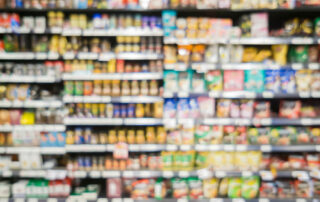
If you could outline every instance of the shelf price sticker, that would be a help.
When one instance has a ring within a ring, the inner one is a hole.
[[[243,177],[248,177],[253,176],[253,173],[250,171],[243,171],[242,174]]]
[[[96,201],[99,202],[108,202],[108,199],[104,198],[100,198]]]
[[[178,174],[178,176],[182,178],[186,178],[190,176],[190,173],[187,171],[179,171]]]
[[[296,199],[296,202],[307,202],[307,200],[303,198],[300,198]]]
[[[176,145],[166,145],[166,150],[169,151],[177,151],[178,150],[178,146]]]
[[[260,175],[262,179],[266,181],[270,181],[274,179],[274,176],[271,171],[260,171]]]
[[[320,179],[320,170],[316,169],[315,169],[310,172],[310,176],[311,176],[317,179]]]
[[[120,198],[114,198],[110,201],[113,202],[122,202],[122,199]]]
[[[91,178],[100,178],[101,176],[101,172],[99,171],[91,171],[89,174]]]
[[[181,199],[177,199],[177,202],[188,202],[188,199],[180,198]]]
[[[30,198],[26,201],[29,202],[38,202],[38,199],[34,198]]]
[[[209,202],[224,202],[224,199],[220,198],[212,198],[214,199],[210,199]]]
[[[320,152],[320,145],[316,145],[315,148],[317,152]]]
[[[241,198],[236,198],[231,200],[233,201],[231,202],[245,202],[245,200]]]
[[[165,178],[170,178],[174,177],[174,172],[172,171],[163,171],[162,176]]]
[[[113,157],[116,159],[127,159],[128,157],[129,151],[128,153],[129,148],[128,150],[128,144],[121,142],[119,144],[118,142],[115,146],[113,153]]]
[[[302,181],[306,181],[310,179],[310,178],[307,172],[305,171],[293,171],[292,174],[293,177],[297,178]]]
[[[120,172],[118,171],[103,171],[102,173],[102,177],[104,178],[108,178],[115,177],[113,178],[117,177],[120,177]]]
[[[213,177],[213,173],[211,172],[207,169],[201,169],[197,171],[197,174],[200,179],[208,179],[212,177]]]
[[[272,146],[270,145],[261,145],[260,150],[263,152],[271,152],[272,150]]]
[[[274,93],[270,92],[266,91],[268,92],[264,92],[262,93],[262,97],[267,98],[274,98]]]
[[[14,202],[24,202],[24,199],[22,198],[16,198],[15,197]]]
[[[226,177],[227,173],[223,171],[217,171],[216,170],[215,175],[217,178],[222,178]]]
[[[125,198],[124,197],[123,202],[134,202],[134,200],[130,198]]]
[[[259,202],[270,202],[270,200],[266,198],[261,198],[260,197]]]

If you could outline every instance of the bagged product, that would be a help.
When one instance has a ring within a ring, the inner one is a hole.
[[[171,93],[177,92],[179,88],[178,87],[178,73],[174,71],[165,71],[164,74],[164,88],[166,92],[173,92]]]
[[[298,93],[299,92],[306,92],[310,91],[310,86],[312,79],[312,74],[311,76],[312,71],[310,70],[297,70],[295,74],[295,78],[297,86]]]
[[[242,197],[246,199],[252,199],[257,197],[259,192],[260,181],[258,176],[253,176],[249,177],[246,177],[242,178],[242,182],[241,191]]]
[[[178,75],[178,81],[179,87],[178,92],[189,92],[191,88],[192,72],[190,71],[186,71],[188,72],[179,72]]]
[[[212,198],[216,198],[218,195],[219,180],[215,178],[211,179],[204,179],[203,182],[203,190],[204,198],[210,199]]]
[[[155,199],[159,200],[163,200],[166,197],[168,190],[165,182],[164,179],[160,178],[158,178],[155,183],[154,191],[155,195]]]
[[[231,100],[229,99],[222,99],[218,101],[217,106],[217,117],[224,118],[229,117],[230,111]]]
[[[203,191],[202,181],[199,179],[194,177],[190,177],[189,179],[188,177],[189,193],[189,198],[192,199],[200,199],[204,198]]]
[[[287,57],[288,49],[288,45],[272,45],[272,48],[271,46],[273,53],[273,60],[278,64],[282,66],[286,65],[287,63]]]
[[[270,107],[270,102],[268,101],[258,101],[260,102],[255,102],[254,107],[254,117],[257,118],[269,118],[271,114]]]
[[[211,70],[213,71],[208,71],[205,76],[206,84],[208,90],[211,91],[222,91],[223,89],[223,74],[221,70]]]
[[[295,119],[300,117],[301,103],[300,101],[281,101],[280,104],[279,117],[293,119]]]
[[[215,99],[207,97],[198,97],[198,101],[200,113],[200,116],[203,118],[210,118],[214,116],[215,114]]]
[[[164,118],[176,118],[177,108],[176,101],[173,99],[166,99],[164,105]]]
[[[248,129],[248,138],[249,144],[253,145],[257,145],[270,144],[269,128],[257,128],[253,127]]]
[[[228,196],[229,184],[229,183],[231,179],[229,178],[223,178],[220,182],[219,186],[219,190],[218,195],[222,197],[226,197]]]
[[[280,70],[265,70],[265,89],[266,91],[270,91],[275,93],[279,93],[281,90],[281,85]]]
[[[177,104],[177,118],[189,118],[189,99],[187,98],[180,98]]]
[[[241,178],[230,178],[229,182],[228,191],[228,197],[231,198],[240,198],[241,196],[242,180]]]
[[[296,91],[295,73],[295,70],[287,69],[281,69],[280,72],[281,84],[281,88],[283,93],[295,93]]]
[[[132,189],[133,189],[131,194],[131,198],[136,199],[147,199],[149,194],[148,183],[149,185],[149,180],[147,179],[141,179],[143,180],[138,180],[133,182],[132,185]]]
[[[180,198],[188,198],[189,192],[188,184],[186,179],[182,179],[174,178],[171,180],[172,184],[172,192],[173,198],[179,199]]]
[[[277,188],[275,183],[273,182],[261,182],[261,188],[260,186],[259,196],[262,198],[276,198],[277,196]]]

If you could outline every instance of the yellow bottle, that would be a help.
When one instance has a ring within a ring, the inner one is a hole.
[[[127,142],[125,134],[125,131],[123,130],[119,130],[118,135],[118,142],[121,142],[126,143]]]
[[[145,138],[144,131],[142,130],[138,130],[137,132],[136,143],[139,144],[145,144]]]
[[[110,144],[114,144],[118,142],[116,135],[116,131],[115,130],[111,130],[109,131],[108,140],[109,145]]]
[[[147,143],[152,144],[156,143],[156,141],[155,128],[153,127],[147,127],[147,131],[146,135]]]
[[[141,118],[144,117],[144,108],[143,104],[139,103],[141,104],[136,104],[136,116],[137,118]]]

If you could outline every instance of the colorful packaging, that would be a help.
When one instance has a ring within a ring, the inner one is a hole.
[[[217,117],[224,118],[229,117],[230,111],[231,100],[229,99],[222,99],[218,101],[217,106]]]
[[[165,91],[173,92],[173,93],[178,91],[179,88],[177,87],[179,86],[178,83],[178,73],[174,71],[165,71],[164,74],[164,87]]]
[[[241,196],[242,180],[241,178],[230,178],[229,182],[228,191],[228,197],[231,198],[240,198]]]
[[[200,179],[193,177],[192,177],[188,179],[189,189],[189,198],[192,199],[200,199],[204,198],[203,191],[202,181]]]
[[[223,178],[220,182],[219,186],[219,190],[218,195],[222,197],[227,197],[228,195],[229,185],[229,181],[232,179],[227,178]]]
[[[245,84],[244,84],[246,92],[247,91],[251,91],[255,92],[260,93],[264,91],[264,71],[262,70],[245,70],[245,78],[244,80]]]
[[[227,91],[240,91],[244,89],[244,72],[241,70],[225,70],[224,73],[224,90]]]
[[[164,105],[164,118],[176,118],[177,108],[176,101],[173,99],[166,99]]]
[[[282,101],[280,102],[279,117],[293,119],[295,119],[300,117],[301,109],[301,102],[299,101]]]
[[[202,118],[210,118],[214,116],[215,114],[215,99],[207,97],[198,97],[198,103],[199,107],[200,115]]]
[[[189,192],[188,184],[186,179],[182,179],[174,178],[171,180],[172,184],[172,192],[173,198],[178,198],[176,199],[183,198],[188,198]]]
[[[246,199],[252,199],[257,197],[259,192],[260,181],[258,176],[253,176],[249,177],[246,177],[242,178],[242,182],[241,191],[242,197]]]
[[[281,90],[281,85],[280,70],[265,70],[265,89],[266,91],[270,91],[275,93],[279,93]]]
[[[219,180],[215,178],[211,179],[204,179],[203,182],[203,191],[204,197],[209,199],[212,198],[216,198],[218,195]]]
[[[192,77],[191,81],[192,79],[192,85],[191,90],[195,93],[202,93],[206,91],[205,82],[203,76],[203,74],[199,74],[193,73]]]
[[[295,74],[295,70],[287,69],[281,69],[280,72],[281,84],[281,88],[283,93],[295,93],[296,91]]]
[[[312,79],[312,74],[311,76],[312,71],[310,70],[299,70],[295,72],[295,78],[297,86],[298,93],[299,92],[306,92],[310,91],[310,87]]]
[[[254,117],[257,118],[269,118],[271,114],[270,106],[270,102],[268,101],[258,101],[260,102],[255,102],[254,107]]]
[[[189,98],[180,98],[177,104],[177,118],[189,118]]]
[[[273,60],[278,64],[282,66],[286,65],[287,63],[287,57],[288,49],[288,45],[284,45],[280,44],[282,45],[272,45],[271,50],[272,48],[273,54]]]

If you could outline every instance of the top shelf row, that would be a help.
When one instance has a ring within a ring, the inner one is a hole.
[[[83,1],[65,0],[61,1],[55,0],[32,0],[5,0],[0,2],[0,8],[18,9],[22,11],[30,12],[48,10],[62,10],[65,12],[71,11],[73,12],[79,9],[89,11],[102,10],[114,12],[126,10],[136,12],[151,11],[155,12],[170,8],[171,9],[175,9],[181,11],[195,11],[200,10],[213,11],[218,12],[216,11],[244,12],[254,10],[260,10],[264,9],[272,11],[278,11],[287,10],[292,11],[292,9],[297,10],[315,10],[313,6],[320,6],[317,1],[306,0],[284,1],[272,0],[264,1],[260,0],[250,1],[222,0],[199,1],[201,0],[180,1],[147,0],[122,1],[112,0],[98,0],[94,1],[82,0]],[[32,8],[33,11],[29,10],[25,10],[25,8]]]

